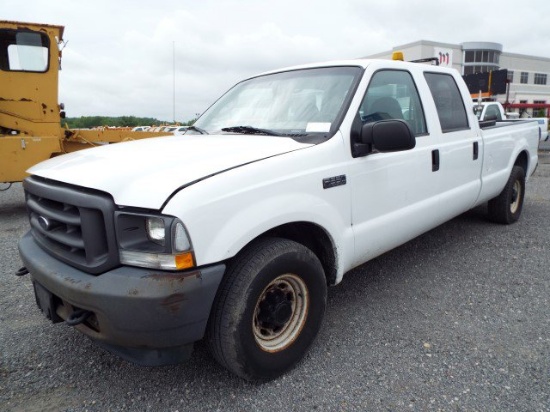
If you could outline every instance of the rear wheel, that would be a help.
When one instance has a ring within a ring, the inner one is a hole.
[[[523,168],[519,166],[514,166],[512,170],[509,178],[502,192],[488,203],[488,208],[489,218],[493,221],[498,223],[509,224],[516,222],[520,218],[525,194],[525,173]]]
[[[296,242],[275,238],[265,238],[251,244],[233,260],[222,282],[215,301],[208,327],[207,338],[210,349],[219,363],[234,373],[248,380],[267,380],[277,377],[291,368],[304,356],[320,329],[326,305],[326,280],[321,263],[311,250]]]

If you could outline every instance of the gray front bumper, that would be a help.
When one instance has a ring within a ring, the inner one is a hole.
[[[102,346],[129,360],[142,364],[153,365],[178,362],[178,354],[184,353],[188,356],[193,343],[203,337],[213,301],[225,270],[224,264],[200,268],[192,271],[172,272],[123,266],[99,275],[91,275],[57,260],[40,248],[29,231],[19,242],[19,251],[23,262],[33,279],[54,295],[60,304],[56,311],[64,320],[75,308],[93,312],[95,327],[85,323],[75,326],[80,331],[95,340]],[[186,348],[182,352],[177,348]]]

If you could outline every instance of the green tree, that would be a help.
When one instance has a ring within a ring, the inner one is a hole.
[[[148,117],[124,116],[117,117],[101,116],[81,116],[83,117],[66,118],[61,121],[63,126],[67,125],[70,129],[90,129],[90,128],[107,126],[114,127],[125,127],[148,126],[171,124],[172,122],[165,121]],[[193,124],[197,119],[193,119],[185,122],[178,122],[179,124],[189,126]]]

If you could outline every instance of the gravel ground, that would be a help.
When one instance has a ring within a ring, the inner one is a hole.
[[[254,410],[331,411],[418,411],[433,410],[456,411],[550,411],[550,152],[543,152],[538,170],[529,185],[522,220],[511,226],[496,225],[485,221],[483,207],[468,212],[395,250],[360,267],[347,275],[341,285],[330,289],[326,319],[317,342],[304,360],[289,374],[266,384],[249,384],[229,374],[212,360],[203,345],[199,344],[191,361],[178,366],[147,368],[128,363],[100,349],[84,336],[63,324],[49,324],[36,307],[29,277],[17,278],[12,274],[21,266],[17,251],[17,241],[27,228],[21,185],[16,185],[0,196],[0,411],[250,411]]]

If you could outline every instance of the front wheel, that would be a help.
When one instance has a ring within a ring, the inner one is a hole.
[[[234,373],[248,380],[266,380],[275,378],[291,368],[304,356],[319,331],[325,311],[327,286],[323,268],[319,260],[309,249],[298,243],[284,239],[266,238],[249,245],[233,261],[226,274],[216,297],[208,327],[207,338],[210,349],[219,363]]]
[[[509,224],[516,222],[520,218],[525,194],[525,173],[523,168],[519,166],[514,166],[512,170],[509,178],[502,192],[488,203],[488,208],[489,218],[493,221],[498,223]]]

